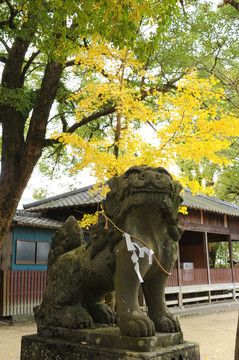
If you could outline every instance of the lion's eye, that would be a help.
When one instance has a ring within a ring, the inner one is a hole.
[[[138,177],[140,180],[144,180],[145,179],[145,175],[146,174],[142,173],[138,175]]]

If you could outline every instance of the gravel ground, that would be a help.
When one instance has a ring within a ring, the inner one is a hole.
[[[226,312],[214,313],[192,316],[184,317],[180,318],[180,322],[185,340],[194,341],[199,342],[200,346],[201,360],[234,360],[234,350],[238,311],[228,311]],[[11,359],[20,360],[20,352],[21,336],[36,333],[36,327],[35,323],[16,323],[12,325],[2,323],[3,319],[0,319],[0,360],[7,360]]]

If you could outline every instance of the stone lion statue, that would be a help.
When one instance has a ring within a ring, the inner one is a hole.
[[[163,168],[156,168],[144,166],[134,166],[118,177],[113,177],[108,183],[110,189],[103,204],[104,213],[99,215],[98,224],[92,229],[89,244],[84,244],[82,232],[75,218],[71,216],[62,227],[54,234],[48,262],[48,279],[46,291],[42,304],[35,308],[35,316],[38,326],[38,330],[48,326],[70,328],[84,328],[91,327],[94,323],[101,324],[111,324],[115,322],[114,312],[102,300],[105,293],[115,290],[116,296],[116,321],[122,335],[137,337],[151,337],[156,332],[177,332],[181,330],[178,321],[168,310],[165,301],[165,285],[170,272],[177,258],[178,241],[183,231],[177,226],[177,215],[179,206],[183,199],[179,195],[182,188],[180,184],[172,179],[171,175]],[[148,309],[148,316],[141,310],[138,300],[139,289],[141,284]]]

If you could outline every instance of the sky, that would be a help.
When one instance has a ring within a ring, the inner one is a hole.
[[[27,204],[38,200],[33,198],[33,193],[34,189],[41,187],[47,187],[47,191],[49,192],[49,197],[73,190],[79,188],[91,185],[95,182],[93,177],[89,175],[90,170],[86,169],[80,173],[76,176],[75,180],[68,178],[67,174],[60,179],[56,178],[53,180],[49,180],[42,176],[39,172],[35,171],[34,172],[23,194],[18,206],[18,209],[21,210],[23,209],[23,204]]]
[[[20,202],[19,201],[18,209],[23,210],[23,204],[27,204],[36,201],[33,197],[34,190],[41,187],[45,188],[46,186],[49,194],[47,197],[56,195],[76,189],[94,184],[95,180],[93,176],[90,176],[90,169],[86,169],[78,173],[75,178],[69,178],[67,175],[67,170],[65,170],[66,174],[61,177],[61,179],[57,178],[51,181],[42,175],[36,170],[34,170],[33,174],[24,192]],[[151,127],[147,125],[140,130],[140,135],[145,139],[150,142],[154,142],[155,132]]]

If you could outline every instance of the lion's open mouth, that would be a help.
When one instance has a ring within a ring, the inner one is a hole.
[[[146,198],[144,197],[148,196],[152,197],[152,194],[156,199],[162,197],[162,195],[170,195],[169,192],[164,189],[146,188],[136,188],[132,189],[131,187],[124,195],[124,199],[129,198],[140,196],[139,195],[143,197],[141,198]]]
[[[147,195],[151,194],[150,195],[154,194],[156,197],[157,195],[159,196],[163,194],[166,195],[170,195],[169,191],[165,190],[167,189],[161,189],[153,187],[149,187],[145,188],[141,187],[143,188],[133,188],[127,189],[121,197],[122,200],[128,198],[129,198],[137,194]]]
[[[124,201],[129,205],[127,206],[135,205],[133,206],[141,205],[139,206],[146,205],[150,205],[157,204],[157,206],[163,202],[165,198],[169,198],[169,194],[168,192],[164,190],[152,189],[131,189],[126,195],[124,199]]]
[[[168,194],[168,192],[164,190],[154,189],[148,189],[150,188],[146,189],[145,188],[143,189],[136,189],[130,192],[130,194],[141,193],[148,193],[163,194]]]

